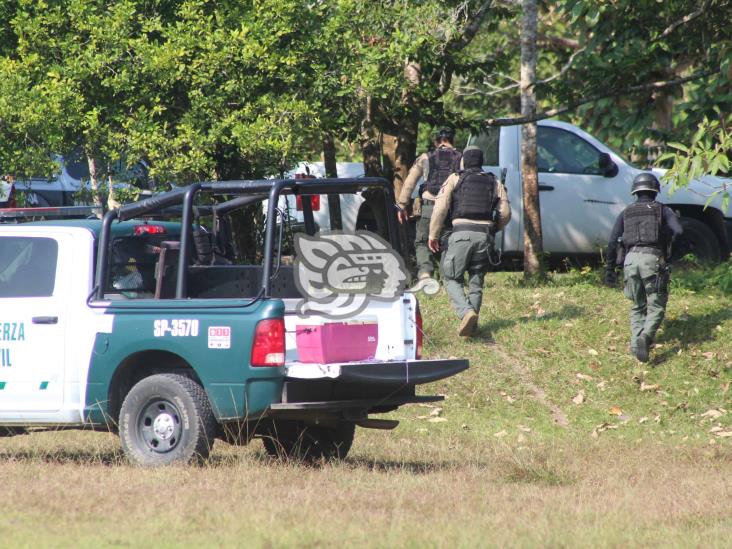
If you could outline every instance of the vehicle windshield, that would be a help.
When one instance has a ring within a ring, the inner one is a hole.
[[[634,168],[640,170],[644,169],[635,163],[629,160],[625,155],[621,153],[615,148],[610,146],[611,145],[606,144],[605,146],[609,149],[616,155],[622,159],[625,163]]]

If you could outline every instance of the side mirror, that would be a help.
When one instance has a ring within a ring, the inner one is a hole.
[[[604,176],[609,178],[614,177],[618,174],[619,170],[617,165],[613,161],[608,153],[600,153],[599,158],[599,166]]]

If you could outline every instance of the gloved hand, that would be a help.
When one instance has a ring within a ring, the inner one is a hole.
[[[605,271],[604,280],[605,285],[609,287],[613,288],[617,286],[618,278],[616,270],[611,268],[606,267]]]

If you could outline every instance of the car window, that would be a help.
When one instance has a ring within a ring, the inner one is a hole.
[[[499,166],[500,127],[491,127],[477,135],[471,135],[468,141],[468,145],[473,145],[482,149],[484,156],[484,165],[491,166]]]
[[[66,169],[68,174],[74,179],[88,181],[90,176],[87,158],[83,156],[73,155],[72,157],[66,159]]]
[[[19,297],[47,297],[53,295],[55,280],[58,251],[58,246],[55,240],[48,238],[22,237],[0,237],[0,298]]]
[[[177,252],[179,248],[179,235],[141,233],[140,235],[121,237],[112,240],[111,249],[109,279],[105,291],[110,294],[121,293],[127,298],[151,298],[156,290],[158,271],[161,254],[167,259],[162,267],[167,270],[165,274],[168,281],[174,284],[177,265]]]
[[[557,128],[539,126],[537,137],[537,166],[539,172],[581,174],[602,175],[604,171],[600,165],[600,153],[596,148],[580,137],[568,131]]]

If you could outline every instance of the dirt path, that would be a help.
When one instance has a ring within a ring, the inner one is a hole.
[[[531,373],[528,368],[514,357],[508,353],[498,344],[490,344],[491,351],[498,354],[511,368],[531,394],[534,399],[549,410],[554,421],[558,425],[564,428],[569,427],[569,422],[565,413],[555,404],[551,401],[545,391],[540,387],[534,383]]]

